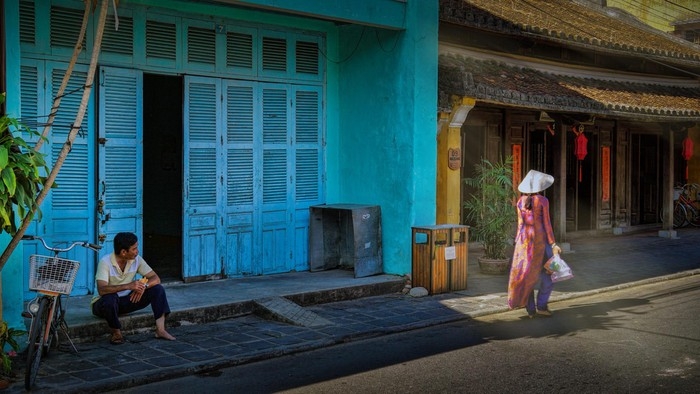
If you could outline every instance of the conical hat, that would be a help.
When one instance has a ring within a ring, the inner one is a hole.
[[[537,193],[544,190],[550,186],[554,183],[554,177],[545,173],[540,172],[535,170],[530,170],[520,184],[519,183],[518,190],[522,193]]]

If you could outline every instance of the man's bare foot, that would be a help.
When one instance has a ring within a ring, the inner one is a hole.
[[[170,340],[172,341],[176,340],[176,338],[164,330],[157,330],[155,333],[155,338],[158,339]]]

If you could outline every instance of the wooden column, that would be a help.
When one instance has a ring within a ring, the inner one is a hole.
[[[669,127],[663,132],[668,136],[666,148],[667,150],[666,159],[663,163],[663,197],[664,221],[663,228],[658,233],[659,237],[676,238],[677,234],[673,227],[673,212],[674,176],[674,133]]]
[[[461,175],[461,169],[463,161],[461,149],[461,128],[466,119],[469,112],[475,105],[475,99],[462,97],[455,99],[451,113],[447,114],[440,114],[438,125],[437,183],[436,224],[461,224],[461,208],[462,204],[461,187],[462,182]]]

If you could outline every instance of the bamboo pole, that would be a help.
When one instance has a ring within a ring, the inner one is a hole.
[[[22,224],[0,257],[0,271],[1,271],[21,239],[32,220],[37,209],[41,204],[50,190],[54,182],[61,167],[65,161],[80,128],[85,114],[89,97],[91,93],[105,25],[109,0],[102,0],[97,30],[93,47],[89,69],[87,75],[82,98],[75,121],[62,148],[56,161],[39,194],[36,199],[36,203],[23,219]]]
[[[79,54],[82,50],[90,12],[90,5],[92,0],[84,0],[85,8],[80,32],[68,67],[65,73],[61,84],[54,100],[49,116],[42,132],[42,137],[37,142],[33,150],[38,152],[42,145],[44,140],[47,138],[56,116],[59,109],[61,100],[71,76]]]

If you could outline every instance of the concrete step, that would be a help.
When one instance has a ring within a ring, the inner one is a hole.
[[[311,274],[307,273],[277,274],[273,278],[225,280],[214,283],[201,283],[165,285],[172,310],[165,323],[168,329],[186,325],[203,324],[253,314],[266,318],[284,321],[288,323],[310,327],[326,323],[323,319],[302,307],[313,305],[395,293],[402,291],[405,285],[405,279],[399,276],[384,275],[368,278],[353,278],[351,274],[336,273]],[[69,297],[68,302],[67,320],[69,337],[76,343],[81,343],[106,340],[110,331],[104,321],[89,314],[89,297]],[[151,310],[148,306],[142,310],[120,317],[125,335],[151,331],[155,328]],[[295,280],[295,285],[290,287],[287,283]]]
[[[320,327],[333,324],[326,319],[319,316],[315,313],[305,309],[299,305],[283,297],[269,297],[267,298],[254,300],[256,305],[255,314],[269,320],[274,320],[304,327]]]

